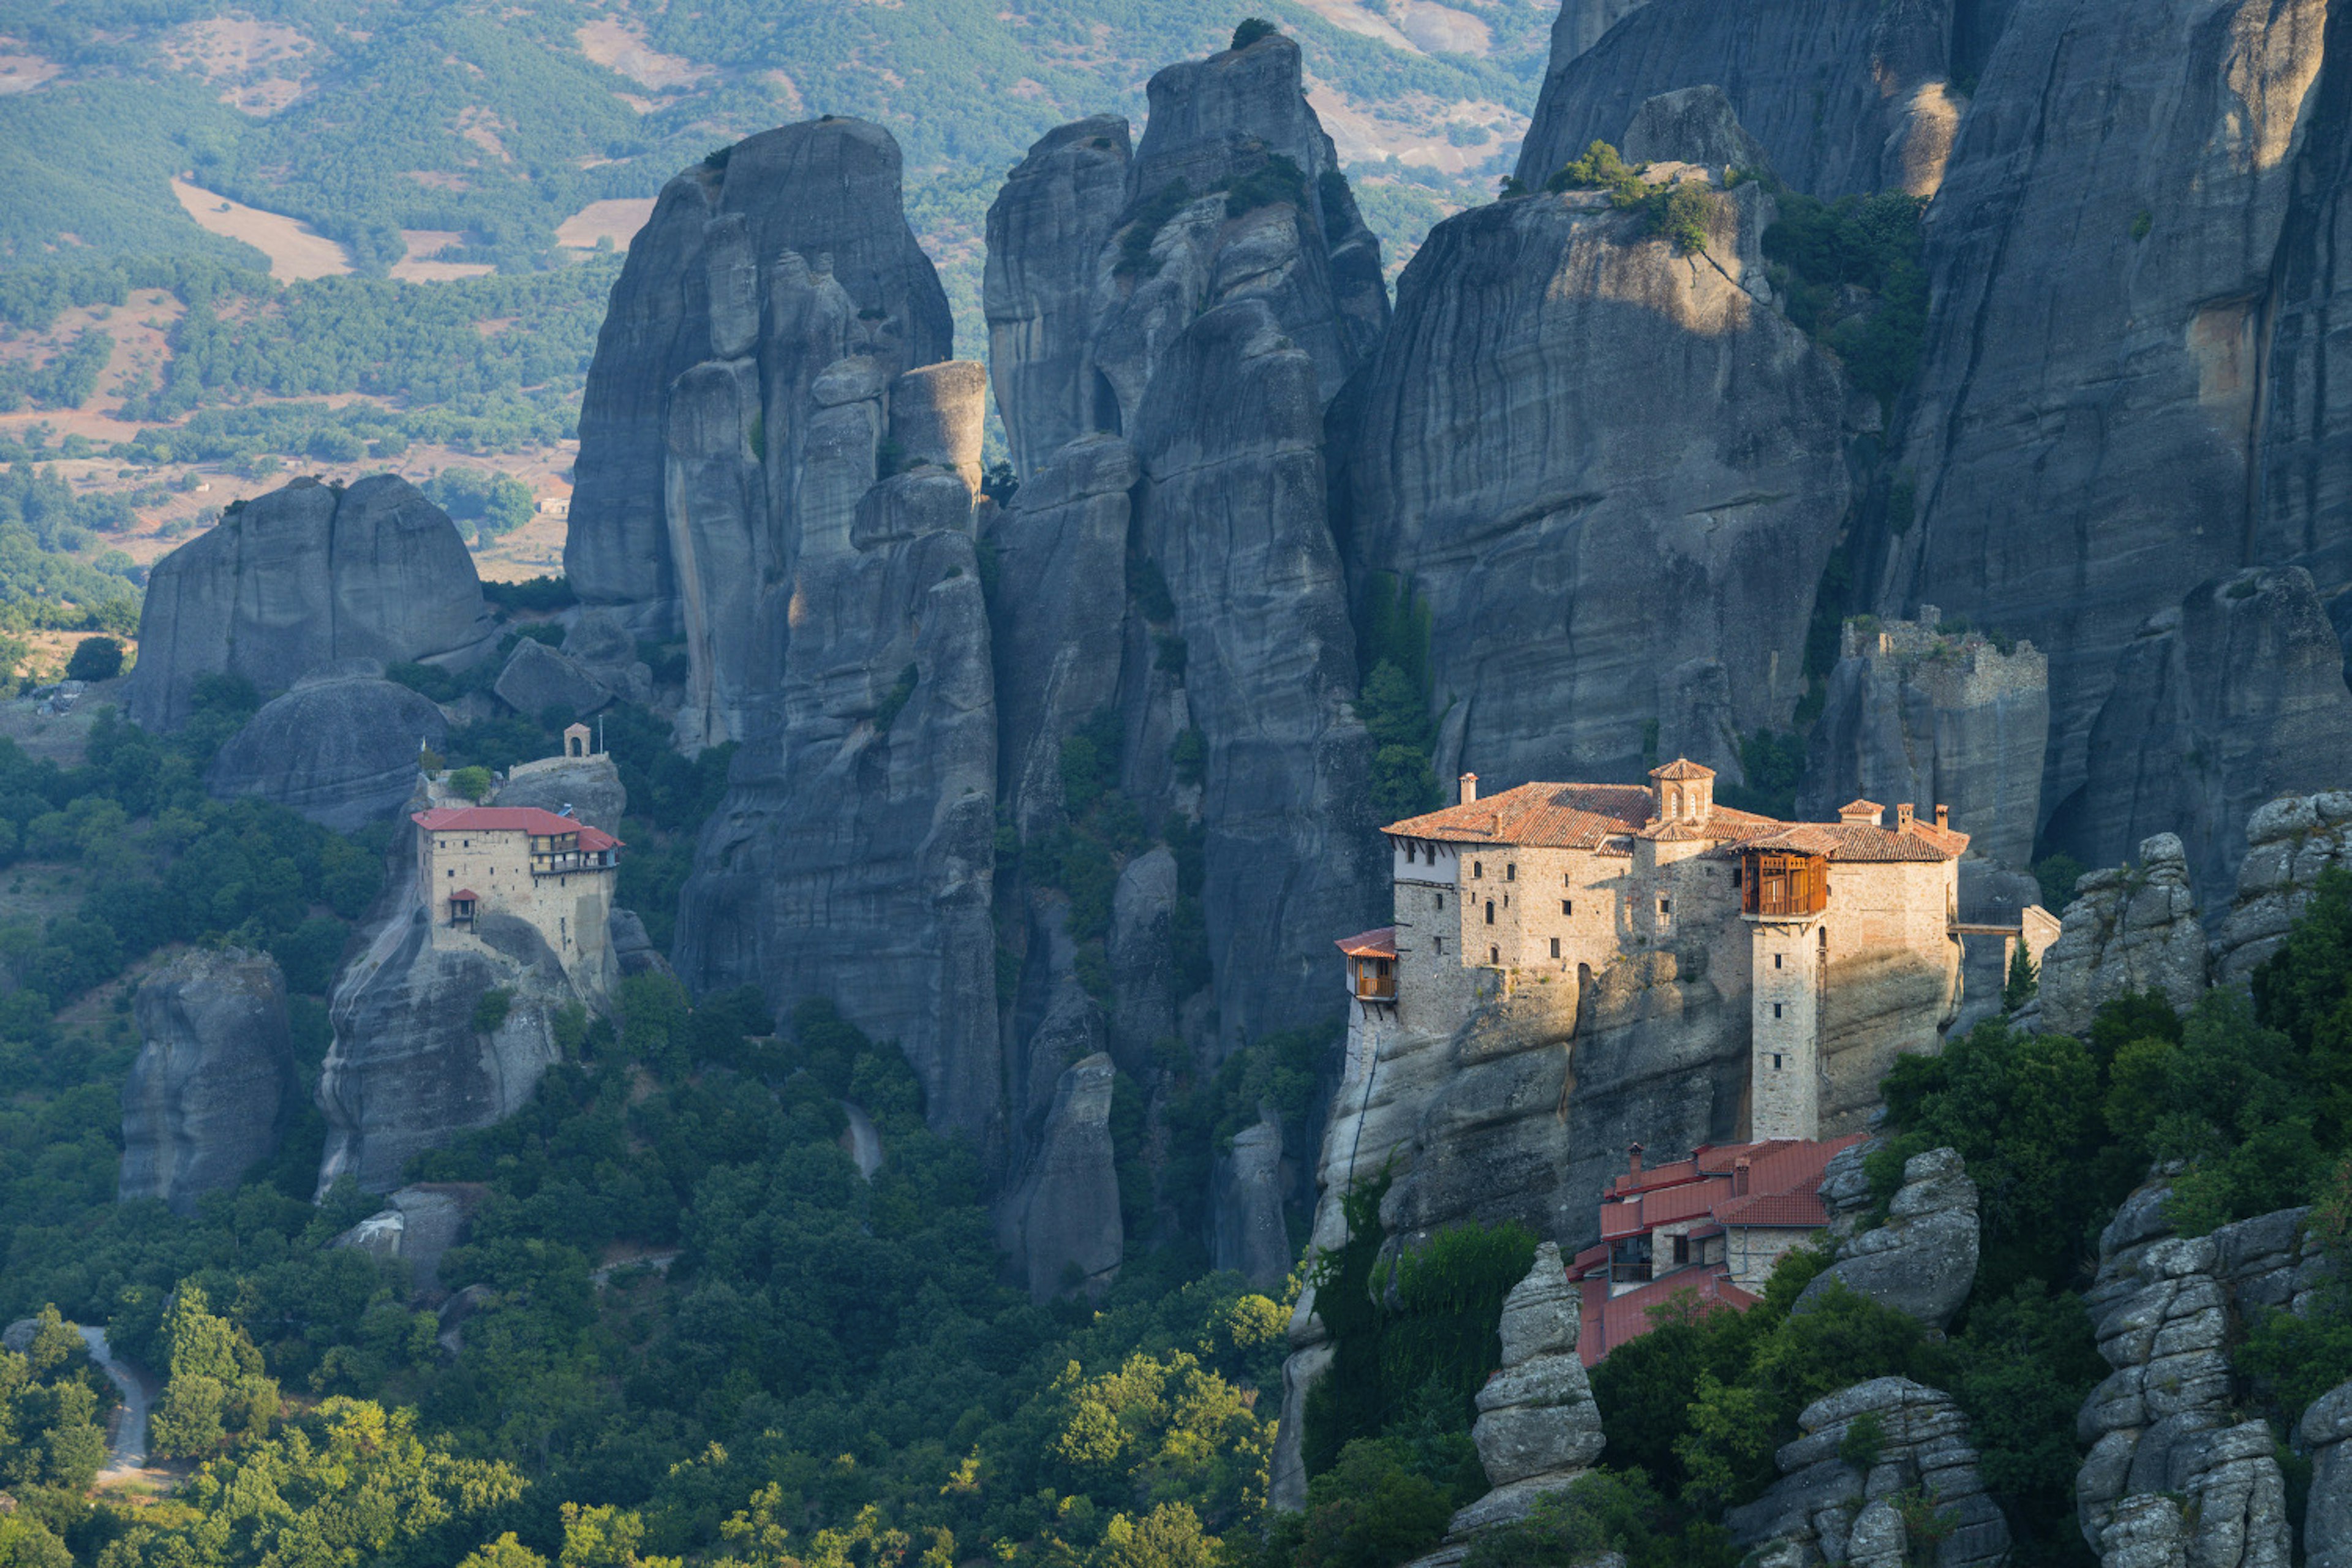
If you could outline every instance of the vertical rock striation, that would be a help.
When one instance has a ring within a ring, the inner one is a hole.
[[[1123,1230],[1114,1152],[1108,1124],[1116,1070],[1108,1057],[1097,1053],[1074,1064],[1060,1076],[1034,1162],[999,1215],[1000,1244],[1021,1262],[1032,1300],[1042,1302],[1075,1286],[1097,1294],[1111,1283],[1123,1257]]]
[[[155,563],[140,619],[140,659],[130,679],[126,702],[132,721],[156,732],[176,728],[192,711],[198,678],[220,672],[243,677],[267,696],[340,660],[415,661],[462,667],[489,653],[495,638],[469,552],[447,516],[405,480],[380,474],[343,489],[301,479],[245,504],[212,529]]]
[[[2039,993],[2041,1026],[2053,1032],[2080,1035],[2087,1030],[2099,1007],[2123,994],[2154,991],[2182,1011],[2193,1004],[2207,984],[2207,937],[2189,879],[2186,855],[2177,836],[2155,835],[2139,846],[2137,865],[2093,872],[2077,880],[2076,897],[2064,910],[2060,934],[2042,955]]]
[[[1706,253],[1685,255],[1595,193],[1541,195],[1472,210],[1437,226],[1403,274],[1395,324],[1347,400],[1343,503],[1351,571],[1394,574],[1428,606],[1436,706],[1447,715],[1439,773],[1467,769],[1499,779],[1628,777],[1678,752],[1737,774],[1738,734],[1789,724],[1816,588],[1848,502],[1839,371],[1772,306],[1758,247],[1773,205],[1751,183],[1714,197]]]
[[[1933,309],[1900,463],[1916,483],[1918,521],[1894,540],[1877,596],[1883,610],[1928,601],[2032,640],[2049,656],[2053,739],[2042,793],[2044,813],[2062,812],[2091,774],[2094,723],[2147,617],[2242,564],[2255,535],[2251,455],[2264,442],[2263,353],[2283,241],[2314,121],[2326,0],[2168,0],[2134,9],[2127,26],[2102,0],[2022,0],[1991,53],[1925,231]],[[2312,516],[2308,525],[2334,534],[2341,523]]]
[[[141,984],[134,1005],[142,1047],[121,1091],[123,1150],[119,1184],[120,1199],[162,1198],[178,1214],[193,1214],[203,1194],[233,1190],[249,1169],[276,1153],[298,1089],[282,976],[274,959],[239,949],[188,952]]]

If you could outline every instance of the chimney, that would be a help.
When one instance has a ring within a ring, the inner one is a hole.
[[[1915,819],[1915,808],[1912,803],[1903,803],[1896,805],[1897,820],[1896,826],[1898,831],[1907,830]]]
[[[1464,805],[1474,803],[1477,798],[1477,774],[1466,772],[1460,775],[1459,787],[1459,803]]]
[[[1628,1145],[1629,1163],[1629,1173],[1637,1184],[1643,1172],[1643,1157],[1645,1146],[1639,1142],[1634,1142]]]
[[[1939,804],[1935,806],[1934,814],[1936,826],[1940,829],[1948,829],[1949,808],[1948,805]]]
[[[1748,1158],[1742,1157],[1735,1161],[1732,1173],[1734,1196],[1745,1196],[1749,1193],[1751,1167]]]

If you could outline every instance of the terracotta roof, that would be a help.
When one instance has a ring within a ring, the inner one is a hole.
[[[1712,778],[1716,776],[1716,771],[1684,758],[1678,758],[1673,763],[1650,771],[1649,776],[1657,779],[1675,781]]]
[[[1916,830],[1921,826],[1916,820],[1906,830],[1891,830],[1866,823],[1793,824],[1777,832],[1742,841],[1741,850],[1781,850],[1824,857],[1834,862],[1859,863],[1896,862],[1938,862],[1957,858],[1969,842],[1968,835],[1928,827],[1927,834]]]
[[[427,831],[471,830],[490,832],[506,831],[541,836],[577,834],[582,849],[602,849],[619,846],[622,841],[578,820],[536,807],[469,806],[466,807],[441,807],[412,815],[412,820]]]
[[[470,889],[461,889],[451,894],[451,900],[458,901],[478,901],[479,896],[476,891]]]
[[[1717,1216],[1726,1226],[1822,1227],[1828,1225],[1828,1215],[1814,1190],[1797,1193],[1762,1193],[1727,1201],[1715,1210]]]
[[[1647,786],[1531,783],[1501,793],[1390,825],[1382,831],[1399,837],[1471,843],[1489,843],[1553,847],[1594,847],[1607,836],[1637,830],[1651,818],[1655,804]]]
[[[1695,1292],[1701,1309],[1746,1310],[1759,1299],[1732,1284],[1720,1266],[1709,1269],[1687,1268],[1673,1272],[1612,1299],[1606,1296],[1604,1284],[1584,1293],[1578,1348],[1580,1361],[1589,1368],[1598,1363],[1611,1350],[1647,1332],[1654,1326],[1650,1317],[1651,1310],[1666,1306],[1684,1291]]]
[[[1884,816],[1884,808],[1880,804],[1858,797],[1837,809],[1841,816],[1866,814],[1875,820]]]
[[[1364,932],[1355,936],[1339,940],[1336,943],[1346,955],[1352,957],[1377,957],[1392,958],[1396,956],[1395,928],[1391,926]]]

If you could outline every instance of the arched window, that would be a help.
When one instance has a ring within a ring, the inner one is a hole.
[[[1485,914],[1486,923],[1492,924],[1496,922],[1496,908],[1494,900],[1490,900],[1486,902]]]

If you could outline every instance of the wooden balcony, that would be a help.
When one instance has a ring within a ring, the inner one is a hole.
[[[1828,863],[1825,858],[1775,851],[1748,853],[1742,857],[1741,879],[1742,914],[1769,920],[1810,918],[1824,910],[1828,896]]]

